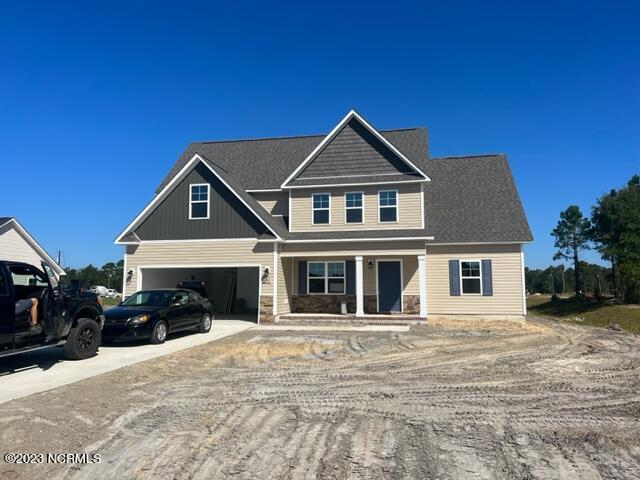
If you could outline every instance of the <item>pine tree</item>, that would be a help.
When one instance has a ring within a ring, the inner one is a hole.
[[[560,218],[555,229],[550,233],[555,239],[555,246],[557,250],[553,258],[555,260],[563,259],[567,260],[572,259],[574,266],[574,279],[576,296],[580,290],[580,272],[579,255],[581,250],[589,249],[589,241],[591,233],[591,223],[582,213],[577,205],[571,205],[567,209],[560,213]]]

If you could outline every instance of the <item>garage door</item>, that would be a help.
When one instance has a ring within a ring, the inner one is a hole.
[[[216,314],[229,315],[232,319],[234,315],[244,319],[258,320],[259,285],[259,267],[197,268],[179,267],[147,268],[141,267],[141,289],[175,288],[180,282],[199,282],[206,292],[207,296],[215,306]]]

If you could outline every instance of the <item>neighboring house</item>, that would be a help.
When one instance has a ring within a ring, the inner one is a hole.
[[[354,111],[350,111],[327,136],[308,136],[194,143],[188,147],[159,186],[155,196],[115,240],[125,247],[125,296],[141,288],[170,287],[183,280],[205,281],[219,311],[228,311],[244,304],[248,310],[257,309],[262,322],[297,313],[338,314],[344,301],[350,314],[361,316],[384,313],[425,317],[429,315],[492,315],[515,316],[526,315],[523,246],[532,238],[505,155],[429,158],[425,128],[377,131]]]
[[[0,260],[8,260],[24,262],[40,268],[42,260],[48,264],[57,276],[64,275],[64,270],[57,263],[38,243],[14,217],[0,217]]]

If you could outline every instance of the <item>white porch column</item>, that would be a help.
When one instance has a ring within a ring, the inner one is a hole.
[[[355,268],[356,300],[356,316],[364,316],[364,311],[363,304],[364,306],[363,295],[363,256],[355,256]]]
[[[427,306],[426,283],[425,256],[426,255],[417,255],[418,262],[419,278],[419,287],[420,307],[419,316],[422,318],[427,318]]]

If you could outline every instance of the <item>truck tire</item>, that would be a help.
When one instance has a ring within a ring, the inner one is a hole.
[[[64,350],[67,358],[76,360],[88,358],[95,355],[101,342],[101,332],[99,324],[95,320],[87,318],[80,318],[77,322],[76,326],[72,328],[64,345]]]
[[[152,344],[161,344],[165,342],[168,332],[168,327],[165,321],[161,320],[157,322],[152,331],[150,342]]]

